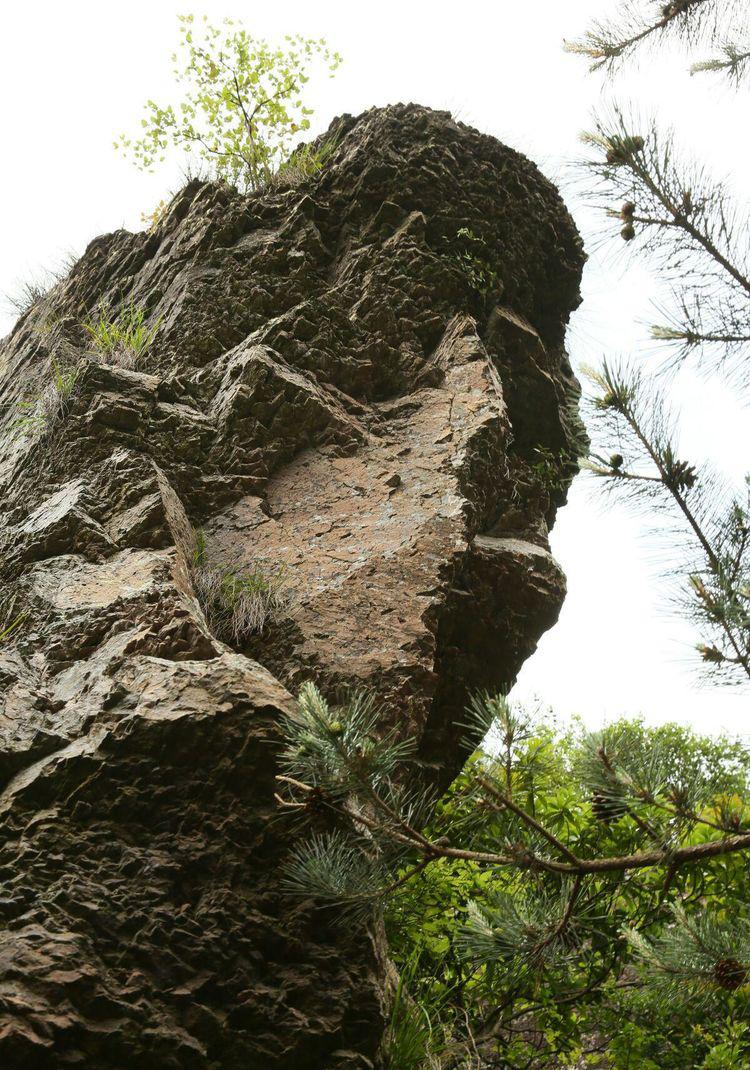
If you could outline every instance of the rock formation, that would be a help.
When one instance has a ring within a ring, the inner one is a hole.
[[[347,686],[373,688],[382,696],[387,719],[420,740],[424,774],[446,784],[463,762],[456,724],[473,688],[506,688],[560,610],[565,580],[549,552],[546,533],[569,480],[577,390],[564,349],[565,324],[576,303],[583,256],[576,230],[555,189],[526,158],[437,111],[400,105],[334,121],[335,152],[319,176],[247,197],[210,183],[190,182],[149,233],[116,232],[93,240],[70,274],[29,310],[0,348],[0,629],[17,622],[0,645],[0,1063],[4,1070],[77,1067],[105,1070],[351,1070],[375,1066],[383,1022],[380,964],[373,943],[281,893],[279,870],[293,833],[274,805],[275,723],[302,681],[313,677],[330,696]],[[232,649],[211,632],[192,587],[196,529],[229,568],[259,561],[283,570],[292,598],[279,618]],[[155,338],[141,361],[131,368],[95,356],[83,325],[96,309],[124,304],[146,310]],[[27,417],[55,373],[76,366],[69,400],[45,425]]]

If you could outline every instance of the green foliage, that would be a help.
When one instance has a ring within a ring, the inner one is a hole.
[[[500,289],[501,284],[497,272],[493,267],[489,249],[485,241],[474,233],[470,228],[462,227],[455,233],[459,249],[451,254],[451,259],[459,268],[476,294],[482,298]]]
[[[19,404],[19,415],[14,425],[23,431],[42,437],[48,435],[67,413],[78,383],[81,368],[79,363],[69,363],[64,359],[51,357],[49,378],[35,391],[25,397]]]
[[[377,729],[382,720],[382,710],[371,695],[357,693],[344,705],[332,708],[312,682],[308,682],[301,688],[296,707],[291,714],[284,718],[283,727],[286,745],[282,755],[282,766],[287,774],[323,792],[333,800],[352,795],[365,784],[368,792],[382,788],[392,790],[392,778],[398,766],[412,755],[414,749],[412,741],[400,741],[395,730],[383,733]]]
[[[397,988],[392,1003],[390,1021],[383,1040],[383,1050],[385,1070],[441,1070],[449,1053],[450,1032],[440,1006],[427,1007],[424,1003],[418,1003],[409,995],[409,984],[419,972],[418,959],[403,966]]]
[[[278,617],[291,604],[285,566],[273,567],[259,559],[241,566],[223,563],[210,557],[205,533],[201,530],[196,535],[192,566],[193,586],[209,626],[215,634],[225,642],[241,645],[254,635],[262,633],[266,625]]]
[[[307,897],[312,886],[315,890],[315,897],[321,903],[329,902],[341,906],[349,913],[362,913],[380,894],[387,881],[388,874],[375,857],[368,857],[367,844],[353,842],[339,830],[323,835],[315,836],[293,851],[286,870],[284,884],[289,892]]]
[[[0,645],[7,641],[11,636],[21,625],[26,615],[25,613],[21,613],[8,625],[0,629]]]
[[[676,1001],[689,1000],[693,1005],[702,997],[714,998],[717,988],[733,992],[746,986],[750,980],[750,918],[736,917],[730,912],[702,913],[690,918],[681,904],[677,903],[673,905],[673,923],[654,940],[650,940],[641,933],[626,927],[623,932],[642,963],[642,969],[660,989],[666,1006],[674,1006]]]
[[[277,169],[268,181],[273,188],[294,186],[318,174],[327,164],[335,151],[338,142],[334,137],[329,137],[317,145],[310,143],[301,145],[286,159],[281,161]]]
[[[486,741],[445,796],[436,802],[400,787],[404,757],[414,753],[394,732],[377,738],[378,709],[371,704],[333,709],[308,684],[299,709],[285,724],[284,806],[299,817],[329,815],[338,827],[295,850],[293,865],[294,891],[358,908],[384,903],[392,957],[408,971],[408,1010],[394,1017],[393,1033],[408,1051],[422,1052],[422,1066],[462,1067],[473,1050],[511,1070],[552,1068],[601,1057],[618,1070],[722,1065],[723,1057],[750,1058],[750,1042],[743,1025],[750,1009],[750,890],[741,852],[750,850],[750,750],[737,740],[702,738],[674,724],[650,729],[638,721],[619,721],[596,733],[578,727],[563,734],[539,725],[500,696],[476,695],[467,716],[469,737],[486,734]],[[622,1021],[637,1023],[623,1033]]]
[[[290,157],[293,140],[310,127],[311,108],[305,105],[303,95],[312,67],[318,64],[333,74],[342,60],[323,40],[288,35],[282,48],[253,37],[228,18],[218,27],[189,15],[180,17],[180,43],[173,72],[184,93],[178,103],[162,106],[151,100],[147,103],[142,138],[133,140],[123,136],[115,144],[142,169],[152,170],[154,164],[163,160],[170,145],[193,153],[215,177],[249,191],[261,189]],[[303,154],[293,167],[316,169],[323,164],[325,156],[310,149],[307,158]]]
[[[106,306],[100,305],[93,316],[84,322],[83,326],[90,339],[95,353],[100,357],[117,364],[128,367],[137,364],[151,344],[161,324],[161,316],[150,328],[146,322],[147,314],[143,307],[131,300],[116,314],[112,314]]]

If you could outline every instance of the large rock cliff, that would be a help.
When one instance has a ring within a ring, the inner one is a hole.
[[[281,894],[278,872],[293,833],[274,807],[275,723],[301,682],[312,677],[331,696],[347,685],[376,689],[392,722],[420,740],[424,774],[445,784],[462,764],[458,727],[468,692],[476,688],[506,688],[560,610],[565,580],[548,550],[547,531],[569,479],[577,390],[564,349],[565,324],[576,303],[583,256],[578,235],[556,191],[526,158],[441,113],[414,106],[396,106],[334,121],[335,153],[320,175],[248,197],[209,183],[190,182],[149,233],[116,232],[94,240],[67,277],[25,314],[0,348],[0,628],[18,621],[0,645],[0,1061],[4,1070],[76,1066],[106,1070],[339,1070],[376,1065],[383,1018],[380,962],[369,937],[345,933],[327,916]],[[194,593],[195,530],[217,560],[232,568],[259,561],[283,572],[291,598],[265,630],[229,646],[213,633]],[[83,325],[97,308],[125,305],[146,310],[155,338],[142,360],[131,369],[95,355]],[[21,419],[56,374],[77,365],[71,399],[44,424]]]

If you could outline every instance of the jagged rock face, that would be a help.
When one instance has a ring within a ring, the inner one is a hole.
[[[379,952],[367,935],[352,934],[280,891],[280,867],[294,835],[274,805],[278,720],[301,681],[312,676],[332,696],[345,684],[378,689],[385,719],[420,739],[424,773],[446,783],[462,762],[457,725],[472,688],[506,688],[560,608],[565,582],[547,547],[547,528],[565,490],[565,476],[545,487],[536,462],[570,449],[575,383],[562,345],[566,321],[577,300],[583,253],[574,227],[554,188],[520,155],[436,111],[398,105],[335,121],[336,152],[323,173],[303,184],[248,197],[210,184],[190,183],[151,233],[117,232],[94,240],[67,279],[24,316],[0,350],[1,448],[0,625],[24,617],[0,647],[0,1061],[3,1068],[338,1070],[376,1066],[383,1014]],[[293,597],[280,618],[233,650],[212,634],[195,596],[191,571],[196,527],[220,561],[282,563]],[[81,323],[100,303],[124,300],[146,308],[156,337],[137,369],[128,370],[92,357]],[[18,426],[19,403],[63,353],[82,362],[68,411],[44,433]]]

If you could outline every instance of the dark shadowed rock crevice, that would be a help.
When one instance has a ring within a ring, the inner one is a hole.
[[[0,650],[0,1061],[2,1067],[193,1068],[204,1070],[339,1070],[374,1067],[384,1020],[381,948],[280,892],[280,867],[294,835],[274,806],[276,723],[302,681],[312,676],[330,695],[350,686],[377,689],[389,721],[419,740],[425,769],[446,784],[463,762],[458,726],[468,694],[477,688],[507,688],[559,611],[566,585],[548,547],[547,530],[565,493],[575,436],[577,387],[563,346],[566,322],[576,304],[583,257],[579,238],[558,193],[526,158],[440,112],[400,105],[334,121],[335,152],[323,173],[303,184],[246,197],[209,183],[189,183],[151,233],[116,232],[94,240],[69,275],[25,315],[0,347],[0,623],[24,617]],[[200,527],[217,562],[284,568],[292,598],[280,618],[233,650],[211,633],[193,588],[194,531]],[[147,308],[156,337],[140,364],[127,369],[92,357],[82,325],[98,306],[125,300]],[[79,368],[68,411],[43,434],[18,426],[19,403],[43,385],[62,357]],[[560,467],[555,486],[543,485],[538,457]]]

